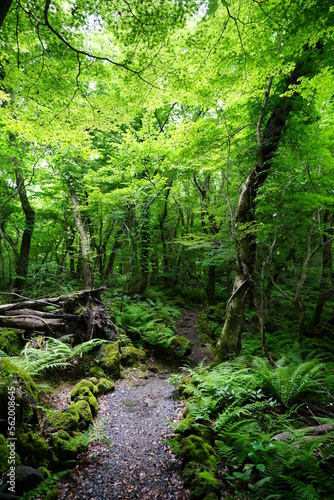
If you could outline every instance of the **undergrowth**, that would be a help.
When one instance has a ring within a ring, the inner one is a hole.
[[[273,370],[265,358],[247,353],[254,352],[255,336],[250,339],[251,349],[245,348],[246,354],[232,361],[223,363],[215,367],[207,368],[201,365],[195,369],[183,368],[187,375],[183,382],[178,380],[179,390],[189,397],[185,413],[186,419],[192,418],[191,430],[185,425],[190,420],[185,420],[184,429],[195,434],[202,424],[210,427],[209,442],[214,446],[216,459],[218,463],[217,475],[238,498],[261,499],[321,499],[334,497],[334,488],[332,477],[334,470],[334,417],[333,406],[334,382],[334,366],[327,356],[319,356],[320,348],[313,354],[307,343],[305,349],[289,344],[281,338],[272,340],[276,358],[277,368]],[[314,428],[322,424],[330,424],[322,435],[316,435]],[[181,443],[185,436],[177,434],[177,442]],[[182,446],[178,450],[182,455]]]

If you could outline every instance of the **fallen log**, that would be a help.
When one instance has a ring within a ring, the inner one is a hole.
[[[270,439],[272,440],[286,442],[299,434],[303,435],[301,437],[305,440],[313,439],[319,436],[334,430],[334,425],[330,424],[322,424],[324,425],[312,426],[300,429],[298,429],[293,432],[288,431],[277,434]]]
[[[94,289],[81,291],[68,295],[33,300],[31,299],[22,298],[11,303],[0,305],[0,327],[6,327],[18,329],[27,332],[44,332],[52,336],[67,334],[73,334],[79,337],[83,341],[89,340],[93,338],[102,338],[113,339],[118,336],[117,328],[113,323],[107,313],[100,295],[107,289],[104,287]]]

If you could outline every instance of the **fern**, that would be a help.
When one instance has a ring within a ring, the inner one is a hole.
[[[57,369],[66,367],[70,365],[74,359],[107,342],[106,340],[98,339],[93,339],[73,347],[57,339],[46,337],[43,342],[40,349],[27,345],[25,349],[22,352],[23,357],[15,358],[15,363],[29,374],[35,376],[48,369]]]
[[[293,404],[302,401],[307,396],[310,401],[315,399],[318,400],[329,399],[330,395],[326,389],[326,367],[316,359],[311,361],[301,362],[300,364],[290,363],[288,366],[278,367],[274,372],[267,367],[262,367],[261,372],[264,388],[268,390],[270,394],[286,407],[290,407]]]

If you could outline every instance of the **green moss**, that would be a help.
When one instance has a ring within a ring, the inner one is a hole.
[[[62,470],[71,467],[76,460],[78,455],[84,451],[88,447],[88,442],[84,434],[77,433],[74,437],[70,437],[68,433],[64,431],[60,431],[52,436],[51,447],[52,445],[52,461],[53,469]]]
[[[98,409],[98,405],[96,397],[93,394],[88,388],[89,387],[83,387],[80,392],[79,394],[78,394],[74,397],[71,396],[71,399],[75,401],[79,401],[83,400],[87,401],[91,409],[92,414],[94,417],[97,413]]]
[[[22,337],[22,334],[16,330],[8,328],[0,328],[0,351],[4,352],[10,356],[18,356],[24,347],[25,343]]]
[[[0,477],[2,472],[3,474],[8,468],[9,449],[7,445],[7,442],[5,438],[1,433],[0,436]]]
[[[71,400],[73,400],[78,396],[83,393],[84,390],[87,389],[93,394],[97,394],[97,389],[93,382],[91,380],[83,379],[78,383],[76,384],[71,392]]]
[[[52,459],[54,465],[58,465],[63,463],[64,465],[70,461],[75,460],[79,452],[77,448],[71,440],[70,436],[67,432],[61,431],[53,436],[51,444],[52,448],[53,455]]]
[[[101,368],[97,366],[94,366],[90,368],[89,373],[91,376],[99,378],[104,378],[107,376]]]
[[[48,446],[44,438],[41,437],[41,435],[33,433],[34,432],[30,431],[26,433],[19,433],[17,436],[16,448],[21,460],[22,464],[31,466],[36,468],[44,466],[43,467],[47,466],[48,462]]]
[[[205,465],[207,465],[214,469],[216,468],[216,461],[214,455],[214,451],[211,445],[203,440],[201,437],[192,434],[185,438],[181,442],[181,448],[182,454],[186,461],[193,461]]]
[[[0,431],[4,431],[2,422],[7,422],[8,402],[8,387],[15,387],[16,411],[16,427],[19,428],[27,424],[35,425],[39,423],[37,409],[37,389],[31,377],[23,370],[7,359],[0,359]]]
[[[178,336],[173,337],[172,341],[169,347],[169,349],[172,353],[174,355],[180,358],[190,355],[192,349],[192,345],[191,341],[180,335],[176,335]]]
[[[115,384],[109,380],[105,378],[101,378],[97,384],[98,394],[99,395],[105,394],[109,392],[113,392],[115,389]]]
[[[192,434],[196,434],[195,429],[195,423],[196,423],[192,416],[189,413],[185,418],[181,420],[174,430],[175,434],[181,434],[185,437],[186,437]]]
[[[90,377],[86,380],[88,380],[94,384],[95,386],[98,382],[98,378],[96,377]]]
[[[220,481],[210,472],[205,470],[206,471],[199,472],[191,483],[191,487],[190,500],[201,500],[205,499],[209,495],[215,494],[219,499],[221,485]]]
[[[75,403],[71,403],[71,407],[73,407],[79,414],[79,427],[83,428],[87,428],[89,425],[93,423],[93,420],[91,408],[89,404],[86,400],[80,400]]]
[[[219,497],[216,493],[209,493],[208,496],[207,494],[203,500],[218,500],[220,499],[220,495]]]
[[[122,348],[121,361],[122,365],[125,366],[132,366],[137,364],[141,361],[144,361],[146,354],[144,350],[136,348],[136,347],[128,345]]]
[[[103,356],[101,357],[100,362],[101,368],[104,370],[106,374],[110,375],[112,378],[116,379],[120,378],[121,362],[120,341],[115,341],[117,342],[112,342],[103,346],[102,349]]]
[[[203,466],[193,461],[191,461],[187,463],[182,472],[182,478],[186,487],[189,487],[194,479],[195,479],[196,475],[203,470]]]
[[[46,419],[46,427],[51,427],[55,430],[59,429],[74,430],[78,427],[80,417],[78,412],[76,408],[70,406],[70,407],[63,411],[56,411]]]
[[[60,491],[59,489],[56,489],[49,491],[46,495],[44,499],[45,500],[58,500],[58,499],[60,495]]]

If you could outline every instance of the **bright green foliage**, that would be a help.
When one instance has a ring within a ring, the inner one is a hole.
[[[27,342],[24,352],[24,357],[19,359],[15,359],[19,365],[31,375],[37,375],[48,369],[60,369],[68,366],[72,364],[73,360],[105,343],[105,340],[95,339],[79,344],[74,347],[71,345],[58,339],[45,337],[42,341],[40,348],[32,347],[31,348]]]

